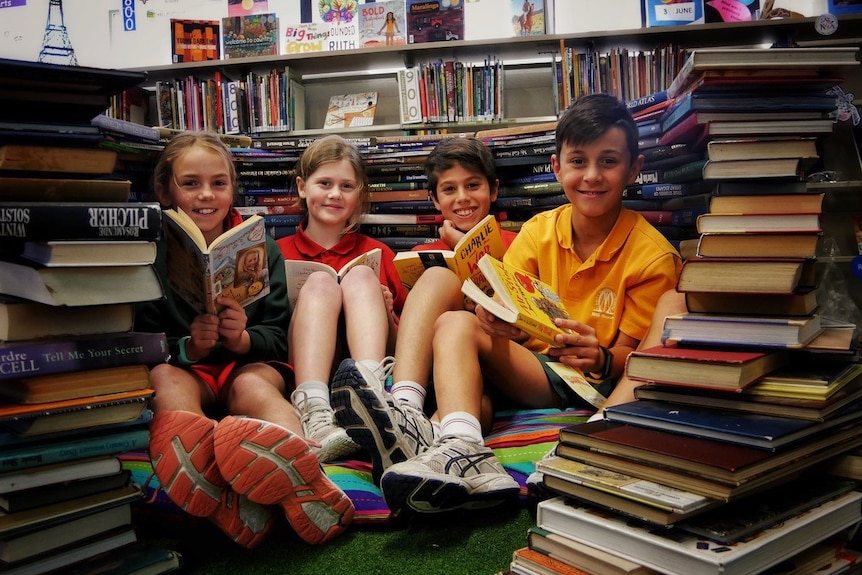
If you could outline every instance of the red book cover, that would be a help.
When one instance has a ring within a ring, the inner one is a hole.
[[[217,21],[201,20],[171,19],[172,47],[173,63],[213,60],[220,60],[220,23]]]

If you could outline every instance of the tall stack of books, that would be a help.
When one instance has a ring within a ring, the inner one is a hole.
[[[5,137],[0,145],[0,236],[4,239],[0,260],[0,466],[0,561],[8,572],[43,573],[112,551],[128,552],[137,539],[132,519],[132,505],[142,497],[117,456],[126,450],[146,448],[149,438],[149,366],[167,360],[165,335],[132,332],[134,302],[163,297],[162,287],[154,271],[155,243],[162,227],[159,205],[129,201],[130,181],[112,179],[117,153],[94,146],[59,146],[50,134],[46,139]],[[69,84],[50,87],[55,93],[91,90],[107,102],[114,85],[109,71],[82,69],[50,71],[29,63],[34,83],[42,75],[53,83],[64,77]],[[80,85],[88,79],[102,82],[97,85]],[[38,114],[27,120],[39,122]]]
[[[297,193],[294,183],[293,170],[302,150],[269,150],[254,148],[231,148],[237,173],[237,189],[234,203],[245,217],[257,214],[262,215],[267,232],[276,239],[295,233],[302,217]]]
[[[627,378],[643,384],[635,390],[636,401],[604,408],[604,420],[563,428],[554,456],[537,463],[545,486],[558,496],[539,503],[537,527],[664,573],[763,573],[786,558],[841,534],[843,543],[831,543],[830,562],[840,562],[838,551],[847,540],[846,528],[862,520],[862,506],[853,481],[833,479],[826,471],[828,460],[862,445],[862,368],[855,354],[855,325],[846,330],[847,342],[826,345],[824,335],[834,331],[831,320],[822,316],[817,301],[818,281],[816,254],[822,195],[806,191],[805,170],[817,158],[813,138],[767,138],[748,138],[744,149],[738,141],[708,140],[704,175],[717,186],[710,198],[709,213],[699,216],[697,254],[685,261],[676,289],[685,294],[689,312],[664,319],[661,345],[633,352],[626,363]],[[757,151],[763,149],[778,157],[780,169],[765,172]],[[740,172],[737,162],[761,166]]]

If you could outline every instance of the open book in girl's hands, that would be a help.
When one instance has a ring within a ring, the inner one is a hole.
[[[168,284],[177,294],[200,313],[217,313],[220,309],[214,301],[220,296],[230,297],[244,306],[265,296],[270,292],[270,284],[266,246],[264,220],[259,216],[252,216],[239,225],[223,233],[208,246],[202,233],[190,216],[180,210],[163,210],[165,237],[167,244],[167,264]]]
[[[478,261],[478,267],[494,290],[494,296],[489,296],[470,279],[466,279],[462,286],[462,293],[497,317],[519,328],[531,336],[555,347],[564,347],[553,340],[556,334],[570,333],[568,329],[555,325],[554,318],[570,318],[560,298],[549,285],[487,254]]]
[[[288,301],[291,310],[295,309],[296,302],[300,292],[309,275],[318,271],[326,272],[339,282],[349,270],[358,265],[366,265],[370,267],[379,275],[381,266],[382,250],[378,248],[374,248],[351,260],[338,270],[322,262],[299,260],[285,260],[285,267],[287,283]]]
[[[493,290],[477,266],[478,260],[486,253],[498,259],[502,258],[506,249],[499,226],[494,216],[490,214],[465,233],[452,250],[422,250],[398,252],[393,261],[403,284],[409,291],[426,269],[436,266],[446,267],[455,272],[462,281],[469,278],[479,287],[489,294],[493,294]]]

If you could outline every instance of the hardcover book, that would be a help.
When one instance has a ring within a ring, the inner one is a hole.
[[[800,233],[818,233],[822,231],[820,213],[785,214],[771,213],[710,213],[699,215],[696,226],[698,233],[709,233],[713,232],[724,233],[787,232]]]
[[[817,246],[821,236],[819,233],[746,233],[714,233],[710,232],[701,234],[697,242],[696,251],[696,257],[706,258],[713,257],[726,258],[741,257],[764,258],[798,258],[813,259],[816,255]],[[801,315],[797,312],[786,312],[790,315]],[[811,310],[802,313],[808,314]]]
[[[806,193],[804,194],[780,194],[724,195],[714,196],[710,199],[709,208],[710,213],[718,214],[722,213],[739,214],[805,214],[820,213],[822,210],[824,193]]]
[[[568,537],[552,532],[537,526],[531,526],[528,530],[528,547],[552,557],[558,558],[575,567],[599,575],[657,575],[657,572],[632,561],[585,544]]]
[[[421,43],[457,40],[463,40],[465,28],[464,15],[464,4],[460,2],[429,2],[425,0],[406,0],[406,14],[408,43]]]
[[[93,240],[78,241],[74,240],[54,240],[50,241],[25,241],[21,257],[47,267],[147,265],[155,263],[156,253],[156,243],[151,241]]]
[[[331,96],[324,121],[323,129],[337,129],[372,125],[377,107],[378,92],[363,92],[359,93],[337,95]]]
[[[401,0],[384,0],[359,6],[358,12],[359,46],[365,48],[380,46],[406,45],[407,41],[407,32],[405,8],[405,2]]]
[[[159,238],[161,231],[161,209],[157,203],[137,202],[105,202],[91,203],[82,199],[78,201],[0,202],[0,222],[0,237],[25,239],[29,241],[70,240],[154,240]]]
[[[74,335],[84,335],[126,331],[132,329],[134,308],[131,303],[76,307],[54,306],[23,300],[0,301],[0,342],[18,341],[55,336]]]
[[[707,153],[710,160],[739,160],[757,158],[813,158],[819,156],[816,144],[816,138],[808,137],[795,137],[791,138],[754,138],[732,139],[716,139],[707,143]]]
[[[5,170],[54,173],[98,174],[106,175],[113,172],[117,162],[117,152],[98,148],[72,147],[18,144],[6,144],[0,147],[0,174]]]
[[[322,271],[329,274],[338,281],[354,267],[361,265],[370,266],[379,276],[383,251],[379,248],[374,248],[354,258],[337,270],[326,264],[321,262],[301,260],[286,260],[285,264],[287,283],[288,301],[290,309],[294,309],[301,290],[308,278],[313,273]]]
[[[111,367],[141,364],[151,365],[168,361],[169,353],[165,333],[128,332],[105,333],[77,336],[53,337],[0,344],[0,380]]]
[[[663,345],[702,346],[731,346],[753,348],[773,348],[798,349],[804,346],[822,331],[819,315],[800,316],[725,315],[692,312],[667,316],[664,321],[662,339]]]
[[[242,58],[273,55],[279,54],[278,33],[278,17],[273,13],[265,13],[239,16],[228,17],[222,18],[222,36],[225,58]]]
[[[779,450],[799,441],[859,420],[862,416],[862,409],[858,404],[845,407],[841,412],[822,422],[744,412],[729,414],[722,410],[705,407],[668,403],[651,400],[639,400],[607,407],[603,410],[604,418],[611,423],[622,423],[671,432],[773,451]]]
[[[568,318],[568,313],[565,309],[560,298],[551,287],[541,281],[505,264],[492,256],[485,254],[479,260],[477,264],[479,270],[494,290],[494,296],[489,296],[468,277],[463,283],[462,292],[483,308],[535,338],[555,347],[562,346],[553,340],[556,334],[569,333],[567,329],[557,326],[554,322],[555,317]]]
[[[0,179],[0,201],[7,202],[86,202],[90,203],[111,202],[127,202],[130,196],[131,186],[131,181],[124,179],[97,179],[50,177],[49,173],[44,177],[19,177],[5,176]]]
[[[149,387],[149,368],[145,365],[132,365],[91,370],[83,370],[65,373],[5,380],[0,388],[0,398],[24,404],[53,402],[144,389]]]
[[[35,264],[19,264],[0,260],[0,293],[54,306],[90,306],[155,300],[164,297],[161,284],[152,265],[124,266],[39,267]]]
[[[814,285],[814,275],[815,267],[812,260],[786,259],[728,258],[697,258],[684,260],[676,290],[683,292],[718,292],[733,293],[790,294]]]
[[[112,473],[77,479],[67,479],[37,487],[27,488],[0,494],[0,509],[7,513],[16,512],[88,496],[110,490],[117,489],[129,484],[131,472],[125,469]],[[111,458],[117,460],[115,456]]]
[[[118,458],[108,455],[102,455],[73,461],[30,467],[25,471],[13,470],[0,473],[0,493],[6,494],[74,480],[104,476],[121,473],[121,463]]]
[[[486,293],[493,294],[493,290],[477,267],[479,258],[487,253],[496,258],[501,259],[506,250],[498,223],[493,215],[488,215],[461,238],[452,250],[429,250],[402,252],[395,255],[394,264],[405,287],[411,289],[424,271],[430,267],[439,266],[446,267],[457,274],[461,281],[469,278]]]
[[[171,19],[171,47],[172,61],[175,63],[217,60],[221,58],[220,43],[220,25],[218,20]]]
[[[851,492],[795,516],[732,546],[704,541],[701,537],[676,530],[666,531],[635,524],[609,512],[597,510],[561,496],[539,502],[537,510],[537,525],[546,530],[564,535],[655,569],[669,575],[755,575],[780,562],[800,549],[812,545],[837,532],[859,521],[862,494]]]
[[[626,363],[626,373],[629,378],[639,381],[653,382],[693,387],[701,387],[730,390],[741,390],[768,373],[786,364],[789,360],[786,354],[779,351],[750,351],[704,348],[670,347],[660,345],[633,351],[629,356]]]
[[[687,309],[694,313],[783,315],[792,316],[803,316],[811,314],[817,307],[817,289],[811,289],[789,294],[747,294],[741,298],[739,294],[716,292],[687,292],[685,296]]]
[[[250,216],[241,224],[225,232],[208,245],[199,228],[185,212],[171,209],[165,210],[164,227],[167,246],[168,285],[181,297],[200,313],[217,313],[220,308],[215,301],[219,297],[230,297],[245,306],[264,297],[270,292],[269,271],[265,241],[265,228],[263,218],[259,216]]]

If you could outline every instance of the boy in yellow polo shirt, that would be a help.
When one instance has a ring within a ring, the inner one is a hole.
[[[572,333],[556,336],[561,348],[551,348],[477,307],[475,314],[459,311],[447,312],[435,322],[433,346],[433,375],[440,430],[433,445],[415,457],[387,468],[380,483],[387,503],[396,515],[406,507],[421,513],[494,505],[518,492],[518,485],[483,442],[483,431],[488,431],[491,421],[481,404],[486,391],[513,407],[546,408],[586,405],[546,364],[553,360],[578,368],[607,394],[623,371],[625,359],[647,332],[658,297],[676,284],[681,259],[669,242],[637,213],[622,207],[622,191],[634,182],[644,161],[638,153],[636,125],[622,102],[604,93],[581,97],[561,117],[556,128],[556,150],[551,163],[570,203],[537,215],[526,222],[504,257],[505,262],[534,276],[555,288],[572,320],[555,320]]]

